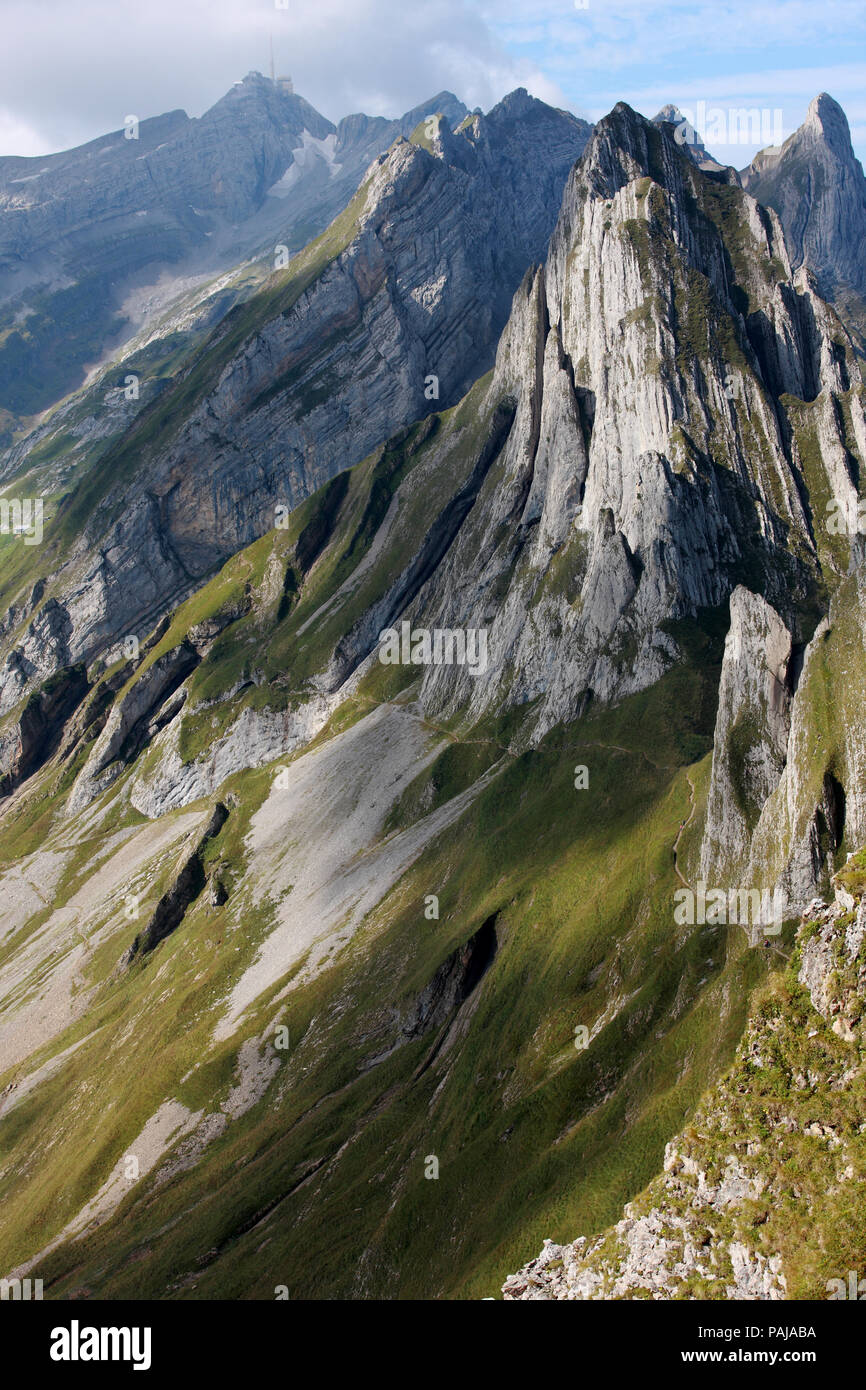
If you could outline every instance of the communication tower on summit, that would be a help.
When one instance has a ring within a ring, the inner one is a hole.
[[[286,95],[292,95],[294,92],[292,77],[286,74],[276,78],[275,73],[273,42],[272,35],[270,38],[270,75],[272,83],[277,87],[279,91]]]

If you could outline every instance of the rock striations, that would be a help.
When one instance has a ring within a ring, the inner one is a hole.
[[[326,225],[350,199],[369,162],[428,116],[438,112],[455,125],[467,110],[451,93],[441,93],[396,121],[350,116],[335,126],[299,95],[285,91],[257,72],[250,73],[199,119],[177,110],[154,118],[127,117],[123,127],[80,147],[40,158],[0,157],[0,326],[13,330],[0,340],[0,407],[24,416],[50,405],[82,380],[85,368],[136,328],[146,285],[159,308],[165,297],[164,280],[178,279],[176,294],[194,277],[212,275],[252,256],[272,255],[275,241],[297,248]],[[16,328],[26,315],[27,330]]]
[[[824,92],[811,101],[804,123],[780,146],[762,150],[742,174],[743,186],[760,201],[777,212],[783,227],[794,267],[804,264],[816,275],[822,294],[854,311],[861,333],[864,329],[863,302],[866,297],[866,178],[853,150],[847,118],[838,103]]]
[[[393,431],[431,409],[431,401],[452,404],[488,366],[526,265],[543,255],[558,209],[566,174],[586,141],[586,126],[518,91],[484,117],[475,116],[454,136],[443,118],[430,149],[402,138],[371,167],[359,193],[333,226],[217,329],[209,349],[148,407],[100,463],[100,482],[79,514],[86,533],[53,584],[60,606],[51,621],[58,640],[45,643],[44,621],[19,634],[15,652],[0,678],[0,710],[9,709],[33,681],[43,679],[59,664],[96,657],[125,634],[140,632],[239,548],[274,527],[277,507],[291,508],[335,473],[356,463]]]
[[[472,390],[475,444],[466,452],[461,412],[431,417],[407,455],[385,449],[376,468],[422,453],[435,507],[401,556],[384,528],[417,482],[408,477],[374,525],[393,570],[389,582],[358,604],[356,581],[330,601],[338,636],[321,668],[306,679],[307,703],[291,718],[300,738],[318,726],[376,656],[379,632],[399,619],[426,629],[485,630],[489,655],[484,668],[430,664],[421,672],[420,700],[431,717],[474,719],[515,707],[531,710],[529,738],[537,744],[555,725],[652,685],[678,658],[686,625],[732,602],[701,871],[730,881],[748,865],[802,907],[828,872],[820,826],[840,816],[824,803],[859,775],[856,723],[841,735],[848,770],[806,767],[796,751],[800,705],[817,698],[811,676],[822,592],[844,583],[856,589],[857,538],[830,534],[828,514],[850,516],[866,446],[863,391],[851,340],[804,270],[792,272],[778,220],[725,176],[701,172],[678,146],[667,123],[657,127],[621,104],[598,125],[567,183],[546,263],[527,270],[513,300],[491,375]],[[297,502],[340,464],[362,456],[400,420],[424,412],[424,379],[435,367],[445,399],[454,399],[496,330],[495,305],[475,302],[479,283],[505,283],[543,236],[539,213],[509,190],[513,243],[477,249],[459,236],[468,214],[499,226],[504,214],[493,193],[492,163],[540,125],[559,133],[563,161],[572,135],[546,108],[519,93],[454,136],[441,121],[431,151],[403,140],[373,166],[358,199],[349,244],[290,305],[246,336],[177,428],[159,433],[113,521],[109,491],[49,599],[10,642],[0,694],[6,710],[59,666],[92,659],[205,576],[223,557],[272,526],[275,501]],[[122,711],[145,706],[161,728],[152,698],[132,687],[93,749],[69,805],[77,809],[118,774]],[[287,723],[247,711],[244,724],[224,734],[220,775],[271,757]],[[185,706],[162,743],[170,805],[216,791],[215,779],[178,766],[177,729],[190,712]],[[344,489],[324,497],[318,554],[340,509]],[[185,679],[183,645],[159,662]],[[164,804],[148,790],[135,803],[153,815]],[[150,691],[159,669],[150,666],[141,689]],[[294,576],[311,567],[299,548]],[[859,803],[850,830],[861,833]]]

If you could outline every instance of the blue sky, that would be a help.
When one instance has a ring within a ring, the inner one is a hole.
[[[858,157],[866,158],[866,3],[862,0],[823,0],[819,5],[796,0],[755,3],[750,0],[719,0],[715,3],[674,0],[654,4],[645,0],[588,0],[587,8],[577,8],[573,0],[479,0],[478,9],[509,53],[558,87],[566,104],[596,119],[621,98],[649,116],[668,100],[693,109],[754,107],[780,114],[786,136],[801,123],[810,99],[823,89],[836,98],[847,112]],[[723,161],[743,165],[756,146],[725,147],[715,140],[713,150]]]
[[[333,121],[353,111],[397,115],[445,87],[485,110],[516,85],[595,120],[622,98],[650,117],[667,100],[696,112],[701,101],[710,113],[751,107],[763,112],[770,131],[777,111],[785,135],[802,122],[810,99],[824,89],[844,105],[859,156],[866,163],[866,0],[715,0],[586,0],[586,9],[569,0],[285,0],[132,0],[2,0],[0,60],[0,154],[38,155],[68,147],[121,127],[127,114],[146,116],[180,107],[198,116],[251,68],[267,72],[272,37],[279,68],[291,72],[297,89]],[[768,138],[727,147],[711,137],[706,142],[717,156],[741,168]]]

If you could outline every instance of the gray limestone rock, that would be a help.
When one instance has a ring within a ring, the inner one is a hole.
[[[866,295],[866,178],[853,150],[847,119],[840,105],[824,92],[811,101],[804,123],[780,146],[762,150],[742,174],[743,186],[761,202],[776,210],[781,220],[794,266],[805,264],[817,275],[824,295],[832,295],[840,285],[850,286],[862,296]]]
[[[710,786],[700,868],[702,879],[712,884],[726,884],[748,865],[751,835],[766,801],[777,786],[785,766],[790,723],[792,639],[787,628],[775,610],[760,597],[739,585],[730,598],[730,620],[721,675]]]

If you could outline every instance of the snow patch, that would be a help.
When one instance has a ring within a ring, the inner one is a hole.
[[[318,162],[324,163],[328,169],[330,177],[334,177],[340,172],[341,166],[335,157],[336,135],[332,133],[323,139],[316,139],[305,129],[301,134],[303,144],[294,150],[292,163],[281,177],[269,188],[269,194],[279,198],[285,198],[304,175],[310,173]]]

